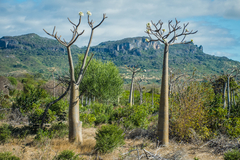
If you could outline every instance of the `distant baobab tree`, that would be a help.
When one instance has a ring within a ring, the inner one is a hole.
[[[198,32],[196,31],[188,31],[187,27],[189,23],[185,24],[183,24],[183,27],[179,26],[180,21],[177,21],[177,19],[175,19],[175,24],[172,24],[172,21],[168,21],[168,33],[163,27],[163,21],[162,23],[160,19],[156,24],[151,21],[152,22],[147,23],[146,28],[148,30],[144,31],[148,34],[149,38],[150,39],[146,39],[147,42],[158,41],[164,44],[165,46],[164,50],[163,67],[162,73],[161,92],[160,103],[159,112],[158,123],[157,132],[157,136],[159,141],[162,145],[167,146],[169,142],[169,116],[168,109],[169,111],[168,102],[168,63],[169,47],[170,45],[179,44],[187,44],[193,42],[193,40],[189,41],[184,41],[187,35],[194,34]],[[179,37],[182,37],[181,41],[176,43],[175,42],[177,41]],[[151,38],[153,37],[157,38],[155,39]]]
[[[146,70],[141,70],[141,68],[137,68],[138,65],[135,66],[131,67],[124,66],[126,67],[126,68],[132,72],[132,78],[131,82],[130,93],[129,100],[130,106],[132,106],[133,96],[134,96],[133,93],[133,87],[135,74],[139,72],[146,72]]]
[[[94,30],[101,25],[106,18],[107,18],[105,14],[103,14],[103,17],[100,23],[95,26],[93,21],[89,19],[89,17],[93,14],[89,11],[87,12],[88,18],[88,26],[89,25],[91,29],[91,33],[88,44],[83,61],[80,71],[77,76],[77,79],[75,79],[74,67],[72,57],[70,46],[75,43],[79,36],[80,36],[84,33],[84,29],[83,31],[79,33],[78,31],[78,27],[79,27],[81,23],[81,19],[84,14],[83,12],[79,12],[79,20],[78,24],[73,23],[68,17],[69,22],[73,25],[72,36],[71,40],[68,42],[65,41],[65,39],[61,40],[61,36],[57,36],[57,31],[55,34],[55,28],[57,27],[54,27],[52,34],[51,34],[45,30],[44,31],[49,35],[53,37],[61,44],[67,48],[68,55],[68,59],[70,71],[70,80],[69,85],[65,93],[59,97],[59,98],[52,102],[48,104],[43,115],[41,127],[43,123],[47,112],[49,107],[53,104],[55,103],[65,96],[68,91],[70,90],[69,108],[69,142],[73,142],[82,143],[82,123],[79,119],[79,86],[81,83],[85,72],[89,63],[90,63],[91,59],[89,61],[87,65],[86,62],[89,51],[92,39]]]

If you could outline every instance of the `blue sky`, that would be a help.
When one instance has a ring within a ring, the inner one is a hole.
[[[143,0],[0,0],[0,37],[5,36],[15,36],[30,33],[35,33],[43,37],[52,38],[43,31],[43,28],[51,33],[54,25],[59,34],[68,41],[71,37],[71,31],[72,25],[67,21],[67,16],[74,22],[78,23],[78,12],[83,11],[85,15],[78,31],[85,29],[85,33],[74,43],[80,47],[87,45],[88,40],[90,33],[90,29],[87,23],[87,18],[86,13],[88,10],[92,12],[91,18],[97,23],[101,21],[103,13],[106,13],[108,17],[102,25],[95,30],[92,45],[96,45],[103,41],[118,40],[129,37],[148,36],[144,32],[146,28],[146,23],[151,21],[156,22],[160,20],[167,24],[168,20],[173,20],[176,18],[181,21],[180,25],[189,22],[188,30],[198,30],[197,34],[187,37],[187,40],[193,39],[195,44],[199,46],[202,45],[205,53],[218,56],[225,56],[234,60],[240,61],[240,0],[153,0],[149,1]]]

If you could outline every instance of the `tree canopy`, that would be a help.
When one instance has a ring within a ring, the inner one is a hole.
[[[84,95],[90,97],[94,97],[100,101],[116,101],[118,97],[122,92],[123,84],[123,80],[120,75],[117,67],[113,62],[109,61],[103,62],[100,60],[92,59],[92,60],[88,67],[86,71],[83,79],[82,82],[79,87],[80,92],[80,96]],[[84,56],[79,54],[79,58],[78,63],[75,68],[75,72],[79,72]],[[86,60],[89,61],[90,57]]]

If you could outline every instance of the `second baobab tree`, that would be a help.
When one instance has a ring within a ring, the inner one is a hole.
[[[161,89],[161,93],[159,111],[158,121],[157,132],[157,136],[159,141],[161,145],[167,146],[169,142],[169,112],[168,114],[169,109],[168,104],[169,104],[168,99],[168,65],[169,47],[170,45],[179,44],[186,44],[194,42],[192,41],[194,40],[188,41],[184,41],[187,35],[194,34],[198,32],[196,31],[188,31],[187,27],[189,23],[185,24],[183,24],[183,27],[179,26],[180,21],[177,21],[177,19],[175,19],[175,24],[172,24],[172,21],[168,21],[167,29],[163,28],[163,23],[160,19],[157,24],[152,22],[147,23],[145,32],[148,34],[149,38],[150,39],[146,39],[147,42],[158,41],[164,44],[164,52],[163,65],[162,76]],[[177,40],[181,38],[180,42]]]
[[[79,119],[79,86],[81,83],[85,72],[90,61],[86,64],[87,57],[89,52],[90,46],[92,39],[94,30],[101,25],[106,18],[107,18],[105,14],[103,14],[103,17],[100,23],[95,26],[92,24],[95,23],[91,20],[90,22],[90,16],[92,15],[90,11],[87,12],[88,18],[88,25],[90,26],[91,30],[91,34],[90,36],[88,45],[86,50],[80,71],[77,73],[74,72],[74,68],[71,51],[70,47],[78,38],[80,36],[84,33],[84,29],[83,31],[79,33],[78,30],[79,25],[80,27],[82,15],[83,17],[83,12],[79,12],[79,19],[78,24],[73,23],[68,17],[69,22],[73,25],[72,36],[71,40],[69,42],[65,41],[65,39],[61,40],[61,36],[58,36],[56,31],[55,33],[55,26],[52,33],[53,34],[48,33],[45,29],[44,31],[49,35],[53,37],[60,43],[67,48],[70,76],[70,80],[68,88],[66,92],[56,100],[48,105],[47,106],[45,111],[47,111],[51,104],[57,103],[55,102],[67,94],[65,93],[70,89],[69,110],[69,141],[72,142],[82,143],[82,123]],[[44,112],[43,118],[43,122],[46,114],[46,112]],[[77,76],[74,75],[77,74]]]

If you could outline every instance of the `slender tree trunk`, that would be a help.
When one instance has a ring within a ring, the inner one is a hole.
[[[224,104],[223,108],[225,109],[227,105],[226,97],[227,83],[227,82],[224,83],[223,96],[223,104]]]
[[[132,105],[132,101],[133,97],[132,99],[133,95],[133,90],[134,76],[134,72],[132,75],[131,87],[130,90],[130,94],[129,101],[131,107]]]
[[[140,84],[141,83],[137,83],[139,84],[140,98],[140,106],[142,104],[143,98],[142,88]]]
[[[233,91],[233,98],[234,106],[236,106],[235,93],[234,89]]]
[[[230,115],[230,110],[231,106],[230,101],[230,84],[229,83],[230,79],[229,81],[230,77],[228,75],[227,84],[227,93],[228,107],[228,119]]]
[[[134,105],[134,86],[133,84],[132,96],[132,105]]]
[[[53,82],[53,95],[55,99],[55,83],[54,72],[52,72]]]
[[[152,88],[152,108],[154,104],[154,88]]]
[[[79,117],[79,85],[76,85],[72,80],[71,84],[70,97],[69,114],[69,140],[70,142],[74,142],[82,144],[83,140],[82,139],[82,122],[80,122]]]
[[[165,44],[164,55],[163,63],[162,78],[161,91],[160,104],[159,111],[158,124],[157,135],[159,140],[162,145],[167,146],[169,143],[169,124],[168,101],[168,63],[169,45],[167,44]]]
[[[81,105],[83,108],[83,100],[84,96],[82,94],[81,101]]]

